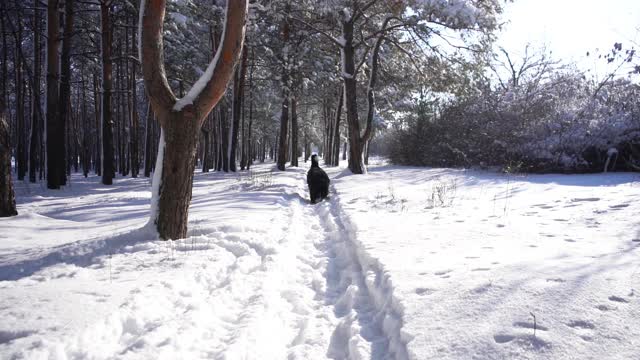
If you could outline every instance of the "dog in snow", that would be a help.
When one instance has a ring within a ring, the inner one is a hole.
[[[310,199],[312,205],[319,201],[327,197],[328,193],[330,180],[326,172],[319,167],[317,155],[315,153],[311,158],[312,163],[310,168],[307,174],[307,183],[309,188],[310,194]]]

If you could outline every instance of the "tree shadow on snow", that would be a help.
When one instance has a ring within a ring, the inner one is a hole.
[[[63,263],[84,267],[92,265],[96,259],[102,256],[118,253],[125,247],[129,246],[142,242],[157,239],[157,234],[151,227],[145,226],[108,237],[91,240],[82,240],[52,248],[46,255],[31,259],[21,260],[14,263],[4,265],[0,265],[0,281],[13,281],[28,277],[43,269],[56,264]]]

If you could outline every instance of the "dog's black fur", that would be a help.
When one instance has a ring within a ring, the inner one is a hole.
[[[311,158],[312,163],[310,169],[307,174],[307,182],[309,187],[310,195],[310,199],[312,204],[327,197],[328,193],[330,180],[328,176],[325,171],[320,168],[318,162],[317,155],[313,154]]]

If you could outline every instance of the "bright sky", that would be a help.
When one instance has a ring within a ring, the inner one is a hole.
[[[602,61],[584,57],[588,50],[593,55],[598,48],[602,52],[608,52],[616,41],[623,43],[623,49],[629,48],[632,41],[636,43],[635,47],[640,52],[640,0],[517,0],[507,5],[503,18],[508,22],[499,39],[499,44],[514,54],[522,54],[527,43],[531,43],[537,49],[546,44],[547,48],[552,51],[555,59],[566,61],[576,60],[583,69],[592,69]]]

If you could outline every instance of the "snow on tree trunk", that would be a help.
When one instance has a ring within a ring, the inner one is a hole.
[[[155,170],[161,173],[161,180],[158,186],[157,214],[156,223],[158,231],[161,237],[174,239],[187,237],[188,209],[191,201],[193,176],[195,168],[197,144],[199,137],[200,125],[195,118],[181,112],[171,113],[172,118],[162,130],[163,140],[165,144],[162,159],[162,164],[156,164],[161,168]]]
[[[183,99],[177,99],[169,87],[164,68],[162,31],[166,4],[166,0],[142,0],[140,8],[144,10],[140,17],[139,29],[142,70],[146,89],[151,104],[161,126],[165,145],[162,154],[160,169],[156,168],[160,182],[154,181],[154,202],[158,205],[152,206],[151,223],[155,225],[160,237],[164,239],[177,239],[187,237],[188,211],[191,199],[193,176],[196,160],[196,151],[200,130],[206,117],[223,96],[241,52],[243,45],[248,2],[245,0],[227,1],[222,39],[215,56],[200,79],[196,82]]]
[[[161,133],[158,146],[158,155],[156,159],[155,169],[154,169],[152,181],[152,191],[151,204],[150,217],[149,224],[150,224],[157,228],[158,210],[159,206],[160,192],[162,185],[162,172],[163,166],[164,156],[166,145],[164,138],[164,134],[161,129]]]

